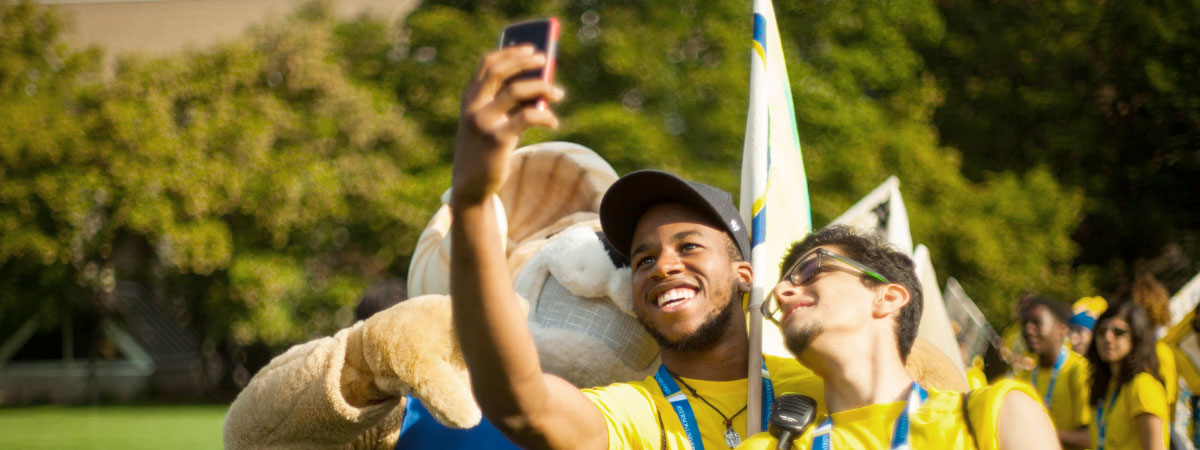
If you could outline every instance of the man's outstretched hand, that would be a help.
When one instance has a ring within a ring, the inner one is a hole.
[[[531,45],[504,48],[488,54],[484,57],[462,99],[453,166],[452,206],[478,205],[492,193],[496,192],[504,183],[511,153],[517,146],[520,134],[529,127],[538,126],[553,128],[558,126],[557,116],[550,110],[536,108],[536,100],[543,98],[554,103],[564,96],[562,89],[537,78],[516,78],[523,72],[546,65],[546,55],[536,52]]]

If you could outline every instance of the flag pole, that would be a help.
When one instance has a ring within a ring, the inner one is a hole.
[[[759,307],[779,276],[777,264],[792,243],[803,238],[812,227],[807,185],[790,85],[772,0],[752,0],[753,36],[751,43],[749,101],[741,172],[740,211],[744,222],[750,229],[751,249],[749,259],[754,271],[754,278],[747,303],[748,313],[747,422],[746,430],[751,435],[765,428],[764,406],[773,405],[774,380],[765,380],[764,352],[780,356],[787,355],[780,334],[765,328]]]
[[[766,224],[765,197],[768,162],[767,150],[769,135],[768,130],[769,122],[767,112],[766,29],[765,18],[759,13],[765,5],[771,7],[770,0],[752,0],[753,35],[750,73],[749,106],[742,164],[742,214],[749,213],[749,220],[745,221],[750,227],[751,243],[750,263],[757,270],[764,265]],[[763,356],[762,349],[763,319],[759,307],[764,297],[765,273],[754,277],[748,303],[748,329],[749,339],[747,376],[747,437],[762,431],[762,380]],[[748,197],[746,187],[751,189]]]

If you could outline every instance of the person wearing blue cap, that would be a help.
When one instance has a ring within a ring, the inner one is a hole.
[[[1069,330],[1069,338],[1073,350],[1081,355],[1086,354],[1093,337],[1096,320],[1107,308],[1107,302],[1103,297],[1097,296],[1081,298],[1075,302],[1072,308],[1073,314],[1068,322]]]

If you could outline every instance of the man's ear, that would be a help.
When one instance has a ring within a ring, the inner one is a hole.
[[[753,272],[752,265],[747,261],[737,261],[732,264],[737,277],[736,286],[739,291],[744,294],[752,292],[753,282]]]
[[[874,314],[878,317],[884,317],[898,312],[911,301],[911,294],[905,286],[897,283],[888,283],[878,288],[878,294],[872,306]]]

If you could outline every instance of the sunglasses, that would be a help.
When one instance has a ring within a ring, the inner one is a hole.
[[[1104,336],[1110,331],[1114,337],[1119,338],[1123,337],[1130,333],[1129,329],[1112,326],[1101,326],[1097,328],[1096,333],[1099,336]]]
[[[887,278],[867,266],[852,259],[822,248],[818,248],[814,256],[801,260],[796,261],[780,278],[780,283],[786,281],[795,286],[807,285],[818,273],[838,268],[838,266],[829,264],[830,260],[837,261],[857,269],[867,276],[883,283],[890,283]],[[782,319],[782,309],[774,295],[774,288],[762,303],[760,309],[764,317],[778,325]]]

